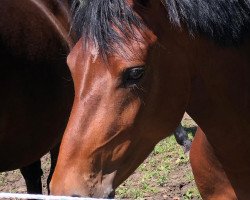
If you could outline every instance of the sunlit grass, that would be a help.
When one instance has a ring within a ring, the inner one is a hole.
[[[160,192],[165,187],[167,182],[171,181],[169,175],[173,171],[179,166],[187,164],[189,162],[189,158],[184,153],[182,148],[176,143],[175,138],[172,136],[163,140],[156,146],[154,150],[146,160],[140,166],[133,175],[118,188],[116,192],[116,198],[137,199],[143,199],[148,197],[152,197]],[[183,195],[181,199],[187,200],[196,197],[196,199],[199,199],[199,195],[198,190],[194,187],[187,189]],[[183,176],[183,181],[190,182],[194,181],[193,176],[191,170],[190,172]]]

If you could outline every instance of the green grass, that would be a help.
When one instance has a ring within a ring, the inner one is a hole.
[[[198,189],[194,187],[189,189],[188,189],[184,195],[183,194],[183,199],[186,200],[190,200],[196,198],[200,198],[200,195],[198,190],[196,190]]]
[[[159,195],[163,194],[162,191],[166,189],[166,184],[171,183],[171,179],[170,174],[178,168],[182,166],[188,165],[190,159],[183,153],[183,149],[176,143],[175,139],[172,135],[171,137],[165,139],[158,144],[148,158],[140,166],[132,176],[128,179],[117,189],[116,193],[116,197],[119,199],[123,198],[130,199],[144,199],[148,197],[152,199],[155,195]],[[185,192],[183,192],[181,199],[185,200],[194,199],[200,199],[199,194],[196,188],[193,183],[193,187],[187,188]],[[183,175],[183,180],[180,181],[189,183],[194,182],[192,172],[188,171],[187,173]]]

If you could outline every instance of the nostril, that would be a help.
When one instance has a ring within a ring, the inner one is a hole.
[[[115,196],[115,191],[113,191],[108,195],[108,199],[113,199]]]
[[[74,194],[72,195],[70,196],[72,197],[82,197],[80,195]]]

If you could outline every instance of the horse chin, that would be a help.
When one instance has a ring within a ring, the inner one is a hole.
[[[102,179],[102,180],[99,186],[97,184],[96,188],[96,192],[94,192],[93,197],[100,198],[114,198],[115,194],[115,190],[113,188],[113,181],[115,177],[116,173],[117,172],[114,172],[103,176]]]
[[[100,194],[94,195],[93,196],[93,197],[98,198],[110,199],[114,198],[115,194],[115,191],[112,189],[113,188],[108,186],[106,187],[102,190]]]
[[[115,191],[112,191],[107,198],[110,199],[114,199],[115,195]]]

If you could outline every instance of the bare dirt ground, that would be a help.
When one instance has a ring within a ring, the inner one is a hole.
[[[13,170],[15,171],[4,172],[0,173],[0,192],[5,192],[22,193],[26,193],[26,186],[23,178],[19,170]],[[43,193],[46,194],[47,194],[47,189],[46,180],[49,173],[50,165],[50,158],[49,153],[42,158],[42,166],[44,174],[42,178],[43,184]]]
[[[170,200],[187,200],[192,199],[197,200],[201,199],[195,185],[189,162],[188,155],[184,155],[182,148],[177,145],[174,138],[171,137],[164,140],[157,145],[154,151],[126,182],[125,182],[118,188],[116,198],[121,199],[140,199],[159,200],[163,199]],[[24,181],[18,169],[14,171],[0,173],[0,192],[12,192],[25,193],[26,189]],[[46,179],[48,175],[50,163],[49,155],[45,155],[42,159],[44,174],[42,179],[43,181],[43,189],[45,195],[47,192]],[[194,122],[186,114],[184,117],[183,123],[185,127],[194,127]]]

